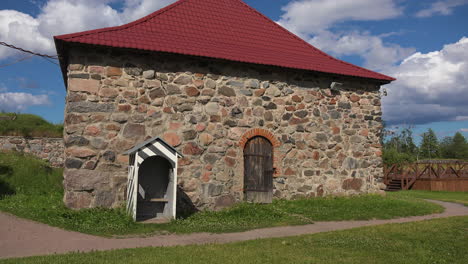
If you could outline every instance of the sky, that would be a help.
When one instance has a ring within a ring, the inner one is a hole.
[[[440,138],[461,132],[468,137],[468,0],[284,0],[243,0],[248,4],[316,47],[340,59],[395,77],[397,81],[384,86],[387,96],[383,97],[383,119],[390,129],[411,126],[417,135],[432,127]],[[0,0],[0,41],[39,53],[52,55],[56,54],[52,36],[123,24],[130,22],[170,4],[176,0]],[[59,67],[55,63],[39,57],[34,57],[0,46],[0,110],[38,114],[55,123],[63,121],[66,91]]]

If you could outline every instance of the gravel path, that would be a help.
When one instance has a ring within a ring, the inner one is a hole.
[[[75,232],[67,231],[32,221],[23,219],[4,213],[0,213],[0,258],[8,258],[76,252],[86,252],[98,250],[106,250],[143,247],[153,247],[198,244],[225,243],[265,238],[283,237],[324,232],[391,223],[401,223],[456,216],[463,216],[468,215],[468,207],[459,204],[436,201],[430,201],[445,206],[445,213],[386,220],[354,221],[340,221],[318,222],[308,225],[267,228],[235,233],[217,234],[199,233],[184,235],[160,235],[144,238],[128,238],[122,239],[98,237]]]

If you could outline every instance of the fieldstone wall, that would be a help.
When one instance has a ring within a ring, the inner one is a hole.
[[[51,166],[59,168],[64,166],[64,143],[62,138],[30,138],[7,136],[0,136],[0,151],[15,151],[27,153],[31,154],[39,158],[49,161]]]
[[[248,139],[256,135],[264,136],[274,141],[275,176],[274,181],[274,197],[289,199],[330,195],[346,195],[378,192],[382,168],[380,134],[382,129],[379,84],[368,80],[270,67],[185,56],[156,53],[139,53],[126,50],[113,50],[75,46],[69,55],[67,104],[65,118],[66,167],[64,184],[66,192],[64,200],[69,207],[76,208],[117,206],[124,200],[128,158],[121,154],[146,138],[160,136],[183,153],[186,157],[179,160],[179,186],[198,208],[214,209],[230,205],[243,199],[243,146]],[[332,81],[344,84],[337,90],[330,90]]]

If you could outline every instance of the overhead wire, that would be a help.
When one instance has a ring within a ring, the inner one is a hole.
[[[38,53],[28,50],[26,50],[22,48],[14,46],[14,45],[3,42],[0,42],[0,45],[14,49],[27,53],[37,56],[43,57],[46,58],[58,60],[58,56],[54,55],[50,55]]]
[[[0,65],[0,68],[6,67],[20,62],[24,61],[33,57],[33,56],[37,56],[42,58],[49,62],[58,66],[60,65],[52,60],[58,60],[58,56],[56,55],[51,55],[43,54],[24,49],[5,42],[1,42],[0,40],[0,45],[13,49],[26,53],[31,54],[31,56],[29,57],[20,59],[12,63],[11,63]]]
[[[47,58],[44,57],[42,58],[49,62],[58,66],[59,66],[59,64]]]
[[[0,67],[1,68],[2,68],[13,65],[20,62],[28,60],[32,58],[33,58],[34,55],[30,55],[30,56],[23,57],[13,62],[5,64],[1,64]]]

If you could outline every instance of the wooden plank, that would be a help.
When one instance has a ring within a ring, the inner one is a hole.
[[[151,202],[169,202],[169,199],[161,198],[154,198],[149,200]]]
[[[413,186],[412,190],[419,190],[440,191],[455,191],[464,192],[468,191],[468,179],[458,179],[454,178],[456,179],[421,179],[417,180]]]

